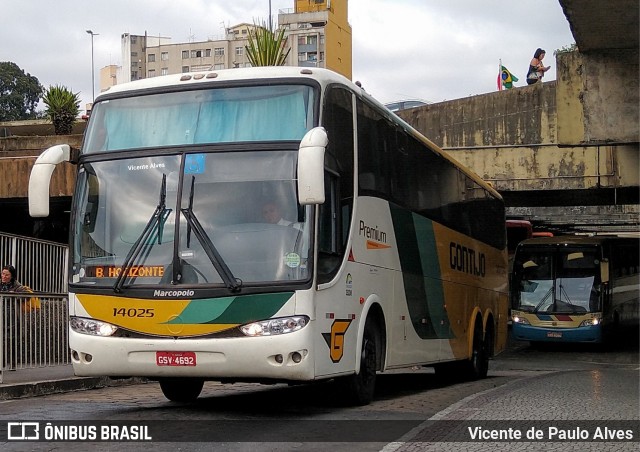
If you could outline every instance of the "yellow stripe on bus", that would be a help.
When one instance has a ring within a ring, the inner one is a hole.
[[[80,303],[91,317],[133,331],[152,335],[173,336],[192,336],[209,334],[235,327],[238,324],[188,323],[180,322],[180,316],[192,300],[154,300],[83,294],[78,294],[77,297]]]

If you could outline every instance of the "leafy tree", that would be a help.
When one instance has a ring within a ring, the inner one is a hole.
[[[267,26],[263,21],[262,25],[255,25],[253,30],[249,30],[249,35],[248,44],[245,48],[247,53],[247,57],[252,66],[281,66],[285,64],[288,55],[291,49],[288,49],[285,54],[286,38],[284,37],[285,29],[281,27],[274,31],[271,24]]]
[[[79,93],[74,93],[64,86],[58,85],[50,86],[44,95],[43,100],[46,106],[45,114],[52,122],[54,126],[55,135],[62,135],[71,134],[74,122],[79,112],[79,104],[80,102]]]
[[[43,88],[37,78],[25,72],[13,62],[0,62],[0,121],[11,121],[33,119],[38,117],[36,109],[43,92]]]

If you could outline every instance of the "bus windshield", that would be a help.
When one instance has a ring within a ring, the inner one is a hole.
[[[229,87],[168,92],[98,101],[92,111],[83,148],[83,153],[127,150],[145,148],[229,142],[244,142],[286,140],[300,140],[306,132],[314,126],[315,90],[308,85],[267,85],[259,86]]]
[[[528,249],[520,248],[517,252],[513,270],[513,289],[515,294],[512,308],[517,310],[540,313],[575,314],[582,314],[601,310],[600,301],[600,279],[599,260],[594,249],[575,249],[565,248],[553,250],[549,248]]]
[[[298,207],[295,174],[297,154],[295,148],[281,150],[202,153],[154,156],[86,163],[80,166],[74,218],[72,283],[118,289],[127,286],[177,284],[187,285],[200,284],[237,288],[241,285],[292,282],[308,279],[308,268],[311,207]]]

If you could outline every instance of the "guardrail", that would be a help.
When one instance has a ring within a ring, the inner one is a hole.
[[[51,366],[66,365],[70,363],[70,357],[68,339],[68,299],[66,294],[39,292],[32,293],[0,293],[0,383],[2,383],[2,372],[7,370],[22,369]]]

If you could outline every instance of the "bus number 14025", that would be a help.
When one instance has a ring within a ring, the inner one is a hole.
[[[124,308],[113,308],[113,317],[117,317],[119,316],[123,317],[127,317],[134,318],[132,317],[145,318],[149,318],[154,317],[155,313],[153,308]]]

